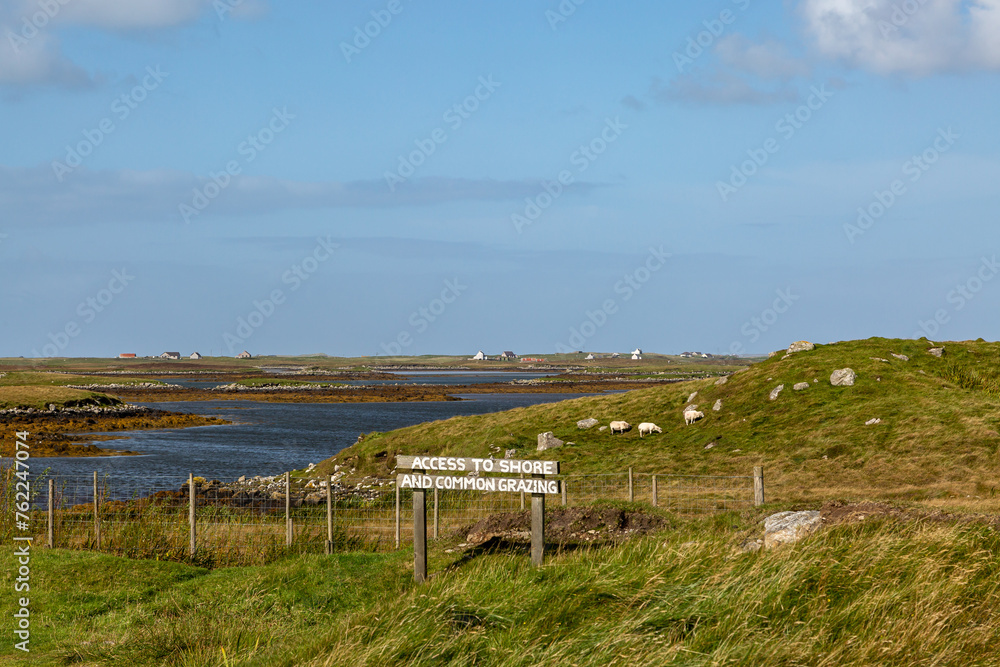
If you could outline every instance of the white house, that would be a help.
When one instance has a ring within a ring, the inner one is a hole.
[[[632,360],[641,360],[642,358],[642,356],[641,355],[637,353],[633,353],[631,357]]]
[[[484,354],[482,350],[479,350],[475,356],[470,359],[473,360],[488,360],[488,357]]]
[[[165,352],[159,356],[163,359],[180,360],[180,352]]]
[[[198,352],[194,352],[194,353],[190,355],[190,359],[197,360],[198,360],[202,359],[202,355]]]
[[[237,359],[250,359],[252,358],[249,352],[245,350],[236,356]]]
[[[593,354],[591,353],[592,354],[588,354],[588,356],[584,359],[587,360],[594,360],[595,358]]]
[[[637,349],[632,352],[633,355],[637,355],[641,356],[642,354],[642,350],[639,348],[635,348]]]
[[[518,356],[511,351],[504,351],[501,356],[502,359],[507,360],[516,359],[517,357]]]

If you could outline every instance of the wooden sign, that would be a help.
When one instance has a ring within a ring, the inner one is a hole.
[[[535,478],[509,478],[454,476],[440,476],[417,474],[398,474],[397,479],[398,488],[453,490],[473,490],[487,492],[517,492],[533,494],[559,494],[561,490],[560,481]]]
[[[428,456],[400,456],[396,457],[397,469],[407,469],[440,472],[479,472],[513,474],[550,475],[560,474],[559,461],[549,461],[454,457]]]
[[[544,479],[544,475],[554,475],[560,472],[559,462],[549,461],[433,456],[410,456],[398,455],[396,459],[398,470],[410,470],[415,472],[397,475],[397,503],[400,489],[409,488],[413,490],[414,544],[414,579],[419,583],[427,580],[426,490],[474,490],[486,492],[518,492],[531,494],[531,561],[536,566],[542,565],[544,554],[544,518],[545,494],[558,494],[561,490],[559,480]],[[530,478],[514,478],[459,475],[429,475],[425,471],[465,473],[471,472],[532,475]]]

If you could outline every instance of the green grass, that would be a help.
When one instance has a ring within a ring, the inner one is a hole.
[[[89,376],[64,373],[21,371],[7,371],[0,374],[0,387],[13,386],[55,386],[105,384],[135,384],[140,383],[165,384],[159,381],[143,378],[136,378],[112,376]]]
[[[1000,536],[984,526],[879,519],[828,528],[790,547],[750,554],[735,554],[734,545],[760,530],[759,515],[726,515],[675,523],[670,530],[617,546],[551,553],[542,569],[531,568],[525,553],[492,553],[463,560],[442,551],[448,540],[431,549],[431,583],[417,587],[410,578],[411,552],[294,557],[263,567],[208,570],[182,564],[126,560],[110,556],[36,548],[32,557],[32,664],[166,665],[207,667],[229,665],[634,665],[805,664],[956,665],[995,664],[1000,628]],[[11,619],[14,595],[4,595],[0,613]],[[0,580],[11,591],[14,568],[6,567]],[[0,660],[15,655],[10,640],[0,647]]]
[[[875,497],[958,504],[977,509],[1000,510],[1000,396],[996,391],[1000,362],[1000,344],[977,342],[947,343],[944,359],[927,354],[927,341],[872,339],[827,345],[783,359],[780,354],[733,375],[721,386],[712,379],[690,381],[610,395],[590,397],[478,416],[459,417],[369,436],[318,466],[318,474],[332,472],[333,463],[348,463],[362,473],[390,475],[396,454],[435,454],[487,457],[491,446],[516,450],[518,458],[555,458],[562,462],[565,474],[621,472],[632,466],[638,472],[689,474],[748,474],[754,465],[764,465],[770,496],[791,501],[814,501],[834,497]],[[622,418],[634,426],[646,420],[663,427],[663,434],[640,438],[636,428],[623,435],[576,428],[576,421],[592,416],[605,424]],[[572,444],[542,455],[536,452],[536,435],[547,430]],[[833,387],[829,381],[832,370],[850,366],[859,374],[854,387]],[[691,392],[706,418],[689,427],[684,424],[682,411]],[[786,385],[776,400],[769,400],[769,392],[780,384]],[[808,390],[793,391],[794,383],[809,382]],[[866,420],[880,417],[883,423],[866,427]],[[893,352],[910,356],[909,362],[893,358]],[[711,406],[721,398],[723,408],[716,413]]]
[[[33,408],[39,410],[46,410],[51,403],[60,408],[96,405],[106,406],[122,404],[121,400],[105,394],[57,386],[0,386],[0,409],[19,408]]]

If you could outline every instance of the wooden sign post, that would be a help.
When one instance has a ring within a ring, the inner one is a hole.
[[[546,475],[559,474],[559,462],[526,460],[419,456],[397,456],[397,470],[408,470],[412,472],[398,474],[396,487],[397,499],[400,489],[409,488],[413,490],[414,539],[414,578],[419,584],[427,580],[427,540],[426,491],[433,488],[436,500],[440,490],[476,490],[486,492],[512,492],[531,495],[531,560],[533,565],[542,565],[544,555],[544,514],[546,494],[559,494],[562,486],[558,480],[546,479]],[[519,478],[482,476],[491,474],[521,474]],[[428,472],[444,472],[467,473],[464,475],[435,475]],[[437,512],[435,508],[435,535],[437,527]],[[472,472],[480,474],[476,476],[467,476]],[[527,473],[532,477],[523,478]]]

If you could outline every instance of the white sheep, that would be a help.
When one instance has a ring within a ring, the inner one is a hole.
[[[686,425],[690,425],[703,418],[704,418],[704,413],[700,411],[692,410],[688,410],[683,413]]]
[[[623,433],[631,429],[631,425],[625,421],[612,421],[610,424],[610,430],[613,435],[616,431]]]
[[[638,428],[641,438],[645,434],[662,433],[662,429],[653,423],[644,422],[639,425]]]

